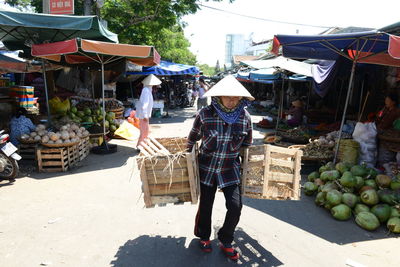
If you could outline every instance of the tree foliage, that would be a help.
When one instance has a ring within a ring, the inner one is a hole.
[[[200,70],[205,76],[209,76],[209,77],[214,75],[216,74],[215,69],[215,67],[210,66],[206,64],[198,64],[197,66]]]

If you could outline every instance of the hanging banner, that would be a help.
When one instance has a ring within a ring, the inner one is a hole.
[[[49,0],[49,13],[52,14],[74,14],[74,0]]]

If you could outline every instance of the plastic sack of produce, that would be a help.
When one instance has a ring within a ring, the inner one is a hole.
[[[120,137],[128,140],[133,141],[138,139],[140,133],[138,129],[130,123],[126,121],[124,121],[120,126],[114,133],[116,135]]]
[[[359,164],[364,163],[371,167],[375,166],[377,159],[377,144],[376,140],[377,132],[376,126],[374,122],[370,123],[364,123],[358,122],[355,127],[353,134],[353,139],[359,143],[360,147]]]
[[[349,163],[353,165],[357,165],[358,164],[360,145],[356,141],[349,139],[345,139],[347,140],[341,140],[340,142],[338,154],[339,161],[342,162]]]

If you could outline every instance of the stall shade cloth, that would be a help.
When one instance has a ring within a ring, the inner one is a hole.
[[[133,71],[127,72],[127,74],[132,75],[148,75],[152,74],[162,76],[183,75],[194,75],[199,73],[200,71],[196,66],[192,66],[188,65],[165,61],[161,60],[159,65],[152,67],[143,67],[142,71]]]
[[[62,61],[62,56],[68,64],[78,64],[102,61],[107,64],[107,59],[116,58],[124,58],[138,65],[145,66],[153,66],[159,64],[160,60],[160,56],[154,47],[150,46],[145,46],[121,44],[117,44],[81,39],[74,39],[70,40],[52,43],[32,45],[32,51],[31,49],[32,56],[43,58],[58,62]]]
[[[355,60],[359,63],[366,63],[393,66],[400,66],[400,60],[395,58],[389,53],[389,42],[393,43],[392,47],[397,47],[394,37],[386,33],[378,31],[370,31],[366,32],[324,35],[311,35],[307,36],[295,35],[276,35],[274,38],[272,51],[278,55],[280,46],[282,46],[282,53],[284,57],[306,59],[337,60],[341,55],[351,60]]]
[[[33,60],[29,60],[19,57],[19,51],[0,51],[0,73],[21,73],[40,72],[42,68],[41,63]],[[55,70],[63,67],[58,65],[52,64],[46,64],[46,68],[49,70]]]
[[[57,15],[30,13],[26,13],[7,11],[0,11],[0,39],[9,50],[25,50],[29,49],[31,44],[36,44],[61,41],[80,37],[88,39],[109,42],[118,43],[118,38],[117,34],[108,31],[102,24],[96,16],[79,16]]]
[[[312,70],[311,72],[312,64],[307,63],[294,60],[280,56],[278,57],[266,60],[258,60],[240,61],[241,65],[252,67],[250,68],[260,69],[277,68],[288,71],[309,77],[313,76],[312,75]]]

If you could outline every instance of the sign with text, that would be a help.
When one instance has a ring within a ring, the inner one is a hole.
[[[49,8],[50,14],[74,14],[74,0],[49,0]]]

